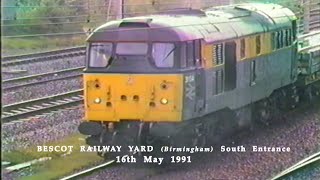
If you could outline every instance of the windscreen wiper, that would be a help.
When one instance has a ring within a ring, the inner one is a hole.
[[[161,62],[162,62],[167,59],[168,56],[173,52],[175,52],[173,51],[177,48],[176,47],[175,45],[174,47],[166,56]]]

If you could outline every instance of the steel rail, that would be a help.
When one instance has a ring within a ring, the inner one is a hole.
[[[79,46],[75,47],[67,48],[63,49],[47,51],[36,53],[32,53],[17,55],[9,56],[5,56],[1,58],[2,63],[3,62],[8,61],[15,59],[16,61],[16,59],[20,59],[34,57],[38,57],[51,54],[55,54],[60,53],[73,51],[82,50],[86,47],[84,46]]]
[[[47,61],[54,60],[60,58],[67,57],[80,56],[85,55],[85,50],[70,50],[70,52],[62,52],[55,54],[50,54],[39,56],[33,57],[31,56],[27,58],[27,57],[24,58],[18,57],[18,59],[15,59],[7,60],[3,62],[1,62],[1,65],[4,67],[12,66],[13,65],[30,63],[34,62],[43,61]]]
[[[22,38],[31,37],[46,36],[57,36],[72,35],[83,35],[87,34],[87,32],[79,31],[78,32],[74,32],[58,33],[53,33],[37,34],[29,34],[15,35],[7,36],[3,36],[3,38]]]
[[[37,74],[26,76],[15,78],[4,80],[2,81],[2,85],[6,85],[6,84],[19,82],[29,80],[38,79],[40,77],[48,77],[60,75],[66,73],[75,72],[83,70],[86,67],[82,66],[81,67],[77,67],[73,68],[60,70],[52,72],[46,73]]]
[[[282,178],[299,169],[311,164],[315,162],[320,161],[320,152],[316,153],[302,160],[290,167],[281,172],[272,178],[270,179],[272,180],[276,180],[280,178]]]
[[[45,97],[21,102],[7,105],[3,106],[1,118],[2,122],[8,122],[19,119],[31,117],[36,115],[40,115],[46,112],[52,112],[52,111],[60,109],[80,105],[83,100],[83,90],[82,89],[69,92]]]
[[[85,67],[83,66],[79,67],[61,70],[47,73],[38,74],[26,76],[15,78],[4,80],[2,82],[2,90],[6,91],[28,86],[45,83],[48,82],[62,80],[66,79],[77,78],[82,76],[81,72]],[[77,72],[77,74],[74,74],[68,75],[66,74],[74,73]],[[20,84],[15,84],[17,83],[22,83]],[[47,79],[42,79],[45,78]],[[14,85],[9,85],[12,84]]]
[[[77,75],[72,75],[56,78],[48,80],[45,80],[34,82],[22,84],[14,85],[2,88],[3,91],[10,91],[20,88],[34,85],[41,84],[48,82],[50,82],[62,80],[78,78],[82,76],[82,74],[75,74]]]
[[[107,166],[115,162],[115,160],[111,160],[107,162],[96,166],[85,170],[79,172],[65,177],[60,179],[61,180],[66,180],[73,179],[77,177],[83,176],[89,173],[91,173],[99,169]]]

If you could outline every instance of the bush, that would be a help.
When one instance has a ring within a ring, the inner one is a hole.
[[[61,32],[67,24],[62,24],[71,21],[71,18],[52,18],[59,16],[68,16],[75,15],[76,9],[77,8],[67,7],[64,0],[36,0],[34,1],[18,0],[17,5],[19,6],[16,10],[16,19],[25,19],[23,20],[18,20],[14,22],[8,23],[14,26],[8,26],[4,28],[4,34],[7,35],[30,34],[46,33],[57,32]],[[36,6],[31,8],[25,6]],[[26,25],[20,25],[24,23]]]

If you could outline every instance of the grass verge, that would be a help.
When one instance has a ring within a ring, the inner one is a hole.
[[[78,139],[84,137],[79,134],[75,134],[62,140],[45,144],[45,145],[50,146],[73,146],[72,153],[66,156],[60,156],[66,152],[37,152],[37,147],[35,146],[32,147],[23,151],[19,151],[4,153],[2,157],[4,161],[8,161],[14,164],[20,163],[43,157],[52,157],[52,160],[42,162],[33,166],[33,172],[31,176],[20,177],[24,180],[57,179],[70,174],[75,171],[97,163],[102,160],[95,152],[80,152],[80,146],[85,145],[85,141]]]
[[[72,47],[77,46],[84,45],[86,37],[81,35],[77,36],[65,37],[43,37],[21,38],[3,38],[2,41],[2,53],[6,55],[16,55],[29,53],[33,53],[52,50],[60,49],[68,47]]]

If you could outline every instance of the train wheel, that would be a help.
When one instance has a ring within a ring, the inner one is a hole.
[[[203,124],[197,124],[194,130],[194,137],[192,139],[192,143],[191,141],[192,146],[204,147],[206,144],[207,136],[206,129],[205,129]]]
[[[320,94],[319,89],[317,89],[315,85],[309,85],[306,90],[305,92],[305,96],[307,100],[307,101],[311,103],[311,102],[315,102],[315,101],[319,95]]]
[[[240,129],[245,128],[250,128],[251,131],[252,121],[252,105],[250,104],[235,111],[236,117],[236,121],[238,122],[238,126]]]
[[[274,117],[275,113],[275,111],[278,111],[277,104],[275,100],[275,98],[269,98],[264,100],[260,102],[259,102],[255,105],[254,112],[254,116],[253,116],[256,120],[264,125],[269,126],[270,124],[271,119]]]
[[[101,144],[99,140],[100,136],[101,135],[92,135],[86,138],[86,144],[88,144],[90,146],[100,146]]]
[[[237,116],[235,112],[229,109],[226,108],[222,110],[206,116],[202,118],[203,126],[205,130],[204,129],[205,140],[205,144],[216,144],[220,142],[223,139],[229,136],[235,132],[238,128],[238,125]]]

